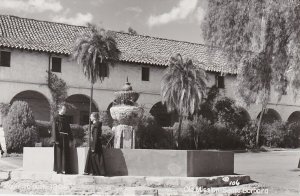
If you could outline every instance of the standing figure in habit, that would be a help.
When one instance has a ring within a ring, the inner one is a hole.
[[[58,173],[69,174],[71,174],[72,170],[70,159],[71,159],[70,152],[70,146],[72,141],[73,143],[73,137],[70,126],[67,119],[65,115],[66,111],[66,106],[64,105],[60,105],[59,108],[59,112],[58,110],[59,115],[54,119],[53,135],[54,141],[54,171]]]
[[[95,112],[93,112],[90,117],[90,119],[92,122],[91,134],[90,145],[88,153],[84,172],[88,175],[90,174],[95,175],[100,175],[104,176],[105,174],[105,167],[103,155],[102,144],[101,140],[102,130],[102,124],[99,120],[99,113]]]

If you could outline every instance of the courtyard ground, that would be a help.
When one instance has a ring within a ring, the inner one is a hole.
[[[253,180],[266,185],[269,189],[269,195],[300,195],[300,169],[297,168],[300,157],[300,149],[288,149],[290,150],[271,151],[267,152],[251,153],[235,153],[235,173],[242,174],[246,174],[250,176],[252,180]]]
[[[250,176],[252,180],[258,182],[268,189],[268,195],[277,196],[277,195],[286,196],[300,195],[300,169],[297,168],[300,157],[300,149],[296,149],[292,150],[288,149],[290,150],[286,150],[263,152],[255,153],[251,152],[243,153],[235,153],[235,173],[240,174],[245,174]],[[0,159],[0,172],[6,171],[5,172],[22,167],[22,157],[9,157]],[[74,192],[67,191],[67,194],[82,194],[86,190],[78,190],[78,189]],[[7,193],[13,193],[8,190],[0,190],[0,194]],[[33,183],[24,181],[24,183]],[[108,191],[111,188],[106,187]],[[120,186],[119,189],[123,189]],[[45,182],[44,185],[48,183]],[[114,193],[118,194],[117,192]]]

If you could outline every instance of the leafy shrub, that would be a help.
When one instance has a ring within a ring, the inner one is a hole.
[[[240,149],[244,148],[244,144],[242,143],[240,139],[235,133],[235,131],[230,129],[223,124],[219,123],[212,124],[209,120],[201,116],[194,117],[193,121],[187,120],[183,121],[182,127],[181,149],[192,149],[190,150],[199,149]],[[176,136],[177,132],[178,123],[176,123],[173,128]]]
[[[108,126],[102,126],[102,143],[105,147],[108,146],[106,147],[111,147],[112,149],[114,141],[114,140],[113,136],[114,138],[114,133],[110,127]]]
[[[76,124],[71,124],[70,127],[74,138],[83,139],[85,134],[84,135],[84,131],[83,126]]]
[[[244,127],[248,122],[248,116],[246,116],[243,114],[243,110],[235,104],[235,100],[232,99],[227,97],[221,97],[216,101],[215,106],[214,105],[217,115],[218,119],[218,123],[219,122],[223,124],[229,128],[238,128],[240,129]]]
[[[237,129],[236,133],[240,138],[241,142],[245,145],[246,148],[251,149],[255,148],[256,147],[256,143],[257,127],[256,121],[251,121],[245,125],[242,129]],[[264,139],[262,135],[261,133],[259,141],[263,141]]]
[[[84,133],[83,142],[81,146],[84,147],[88,147],[89,135],[89,125],[84,125],[83,127]]]
[[[53,146],[53,142],[51,137],[40,137],[39,139],[39,143],[40,141],[42,143],[42,147],[52,147]]]
[[[77,147],[82,145],[84,141],[84,130],[82,126],[77,124],[71,124],[70,126],[73,136],[73,137],[75,141],[75,146]]]
[[[101,141],[103,146],[105,147],[106,145],[111,147],[113,144],[113,138],[112,138],[114,134],[112,130],[109,126],[102,126],[102,132]],[[83,147],[88,147],[89,135],[89,125],[85,125],[83,126],[84,134],[83,141],[81,145]]]
[[[241,142],[240,137],[235,134],[236,129],[231,129],[227,127],[220,123],[215,123],[217,124],[212,125],[209,130],[203,133],[203,140],[201,144],[200,142],[200,147],[204,148],[213,149],[231,149],[229,150],[236,149],[243,149],[245,145]]]
[[[15,152],[20,153],[18,152],[23,152],[23,147],[28,146],[34,146],[34,145],[38,138],[38,135],[36,126],[34,118],[31,110],[26,102],[22,101],[15,101],[10,108],[4,123],[3,127],[5,131],[5,135],[8,153]]]
[[[6,103],[0,103],[0,113],[4,116],[6,116],[8,113],[9,112],[10,104]]]
[[[165,131],[162,131],[165,133],[165,137],[167,138],[165,138],[168,143],[168,149],[172,149],[174,148],[175,150],[175,142],[174,142],[177,137],[175,135],[175,131],[174,127],[163,127],[161,128]]]
[[[284,138],[284,142],[283,142],[285,147],[291,148],[295,148],[299,147],[300,143],[299,145],[300,126],[300,123],[290,123],[292,124],[287,124],[287,131]]]
[[[276,121],[270,124],[264,124],[262,127],[262,134],[264,138],[264,145],[271,147],[295,148],[299,146],[299,130],[300,126],[299,123],[294,123],[290,124],[278,121]]]
[[[138,125],[138,127],[136,133],[136,144],[137,148],[148,149],[165,149],[172,148],[171,145],[172,141],[170,141],[170,133],[166,132],[163,128],[159,126],[152,115],[148,113],[147,113],[145,114],[144,114]]]
[[[198,115],[200,115],[204,118],[208,120],[213,123],[217,121],[217,114],[215,110],[214,111],[214,106],[218,97],[220,96],[219,88],[215,85],[209,89],[209,90],[207,94],[207,98],[206,99],[200,106],[200,110],[198,113]]]
[[[36,123],[38,134],[40,138],[44,138],[51,137],[51,129],[52,129],[51,125],[49,121],[46,121],[36,120]]]
[[[58,111],[59,104],[64,103],[67,97],[68,97],[67,94],[68,87],[65,81],[52,72],[46,71],[48,75],[47,74],[46,80],[51,94],[52,100],[50,104],[51,114],[52,118],[50,119],[54,119],[54,116],[56,116]]]
[[[45,147],[53,146],[53,144],[51,138],[52,127],[50,122],[46,121],[41,121],[37,120],[36,123],[37,129],[39,134],[38,134],[40,138],[40,142],[42,142],[42,146]],[[70,126],[73,136],[75,140],[75,146],[80,146],[83,144],[84,140],[84,130],[82,126],[80,125],[75,124],[71,124]]]
[[[299,146],[299,132],[300,124],[296,123],[291,124],[287,124],[283,122],[277,121],[274,122],[270,124],[263,124],[261,127],[260,133],[259,140],[260,141],[259,146],[266,145],[264,146],[275,147],[282,147],[295,148]],[[237,130],[236,134],[240,137],[241,141],[245,144],[246,147],[250,149],[255,148],[256,141],[257,127],[257,123],[256,121],[252,121],[246,125],[243,129]]]
[[[112,117],[109,115],[108,111],[104,110],[106,111],[99,111],[100,121],[101,121],[103,126],[107,126],[112,127],[113,121]]]
[[[231,129],[239,128],[240,129],[242,128],[248,123],[249,119],[248,115],[245,114],[244,110],[240,107],[237,106],[235,100],[232,99],[227,97],[221,97],[219,91],[218,87],[213,86],[209,91],[207,97],[207,99],[201,105],[198,114],[199,115],[208,120],[213,124],[217,122],[223,124],[227,127]]]
[[[179,146],[181,150],[182,149],[193,149],[193,141],[190,134],[191,130],[191,121],[186,119],[182,121],[181,128],[181,134],[180,141],[176,141],[178,140],[178,128],[179,124],[178,122],[174,123],[173,127],[174,133],[173,131],[174,136],[174,140],[173,143],[174,143],[173,147],[175,148],[176,144],[176,142],[180,142]]]
[[[211,122],[205,118],[201,117],[203,116],[197,116],[199,117],[195,117],[191,123],[191,127],[190,136],[193,140],[195,150],[196,149],[202,148],[206,145],[204,145],[205,139],[203,136],[204,136],[204,133],[206,133],[210,131],[212,127]]]
[[[283,145],[285,133],[287,129],[285,123],[278,121],[273,122],[275,123],[269,124],[263,124],[262,128],[261,133],[264,138],[264,142],[263,144],[270,147],[283,147]]]

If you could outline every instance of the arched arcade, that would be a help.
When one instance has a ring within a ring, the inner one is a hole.
[[[50,104],[47,98],[42,93],[35,91],[29,90],[25,90],[27,91],[23,91],[17,94],[11,99],[10,104],[11,104],[16,101],[23,101],[27,102],[32,111],[35,118],[35,120],[49,121],[50,119]]]

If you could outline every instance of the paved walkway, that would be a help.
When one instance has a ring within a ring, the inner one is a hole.
[[[21,168],[23,163],[22,164],[22,160],[23,158],[19,156],[20,157],[4,157],[0,158],[0,171],[10,171],[16,169]]]
[[[269,190],[269,196],[281,195],[288,196],[300,195],[300,169],[297,168],[300,156],[300,149],[295,150],[275,151],[255,153],[235,153],[235,173],[249,175],[251,179],[266,185]],[[7,158],[0,159],[0,171],[7,171],[18,168],[22,167],[22,157],[9,157]],[[0,194],[5,194],[3,193],[13,194],[7,190],[0,190]]]
[[[21,168],[22,166],[22,157],[4,157],[0,158],[0,184],[1,186],[1,182],[7,181],[9,176],[9,171],[10,171]],[[4,189],[0,187],[0,195],[12,195],[19,194],[21,193],[14,192],[10,190]]]
[[[272,190],[269,191],[281,192],[281,195],[294,195],[300,195],[300,169],[297,168],[300,156],[300,149],[295,150],[277,151],[254,153],[235,153],[235,173],[242,174],[246,174],[250,176],[252,180],[262,183],[266,185]],[[269,195],[272,195],[270,192]]]

